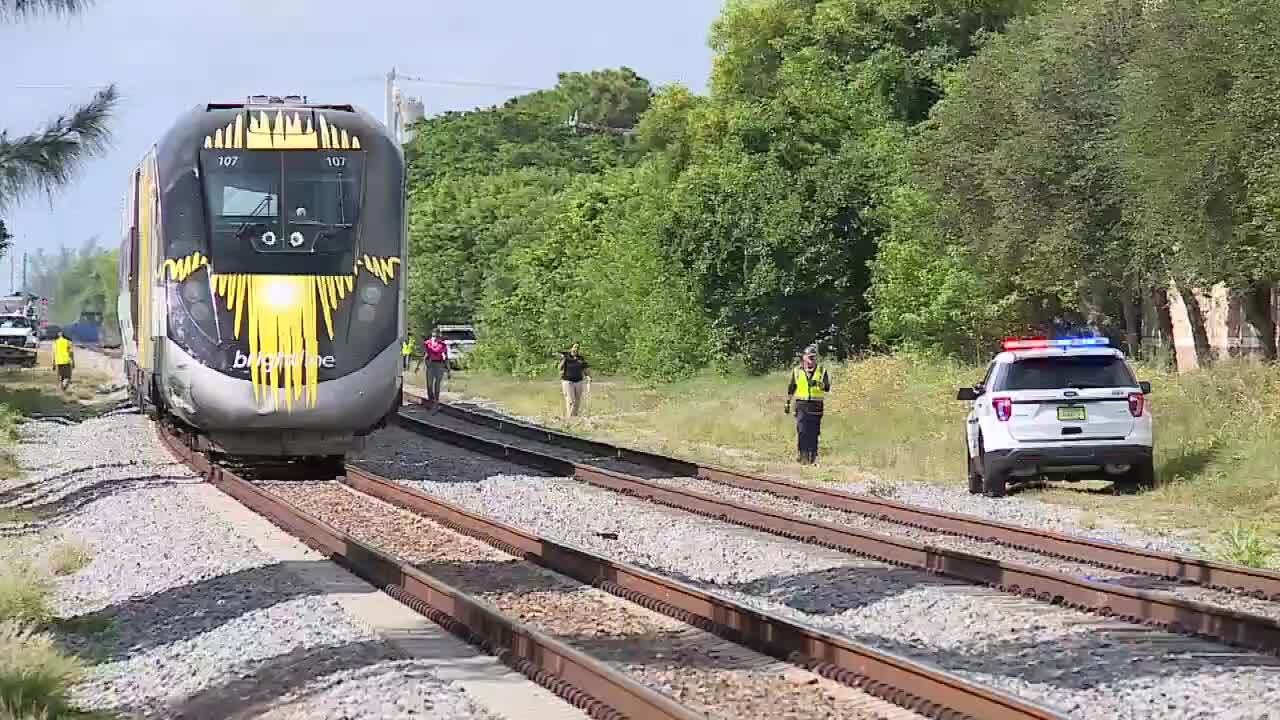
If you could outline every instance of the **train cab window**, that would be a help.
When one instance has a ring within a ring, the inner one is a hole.
[[[363,186],[363,153],[348,151],[280,151],[223,149],[207,149],[201,152],[202,175],[210,225],[210,261],[219,273],[348,275],[354,267],[355,237]]]
[[[289,243],[316,253],[346,256],[354,249],[355,228],[360,212],[363,168],[362,152],[322,152],[284,153],[284,197],[287,204],[284,215],[285,233]]]

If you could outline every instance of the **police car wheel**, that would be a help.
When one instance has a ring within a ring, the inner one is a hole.
[[[1153,488],[1155,484],[1155,476],[1153,460],[1148,460],[1135,465],[1124,475],[1114,481],[1114,489],[1118,492],[1134,492]]]
[[[994,498],[1002,497],[1006,494],[1007,486],[1007,474],[994,471],[988,468],[985,459],[985,449],[980,435],[979,437],[979,456],[982,461],[982,476],[981,480],[984,494]]]
[[[978,469],[977,464],[974,459],[970,456],[966,439],[965,448],[966,466],[968,478],[969,493],[974,494],[980,494],[984,491],[982,475]]]

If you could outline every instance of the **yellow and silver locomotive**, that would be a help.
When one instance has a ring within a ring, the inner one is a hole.
[[[400,394],[400,340],[404,335],[405,172],[402,151],[381,123],[353,105],[309,105],[303,97],[253,96],[243,103],[201,105],[180,119],[145,156],[130,177],[125,201],[118,304],[125,372],[136,402],[152,417],[167,418],[196,431],[215,452],[248,457],[335,457],[354,449],[398,407]]]

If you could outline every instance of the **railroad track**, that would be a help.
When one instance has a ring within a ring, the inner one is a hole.
[[[194,438],[174,429],[160,428],[161,439],[175,456],[224,492],[447,629],[483,649],[596,718],[669,718],[683,720],[708,717],[914,717],[1019,720],[1060,718],[1054,711],[931,667],[748,608],[669,578],[516,529],[352,466],[336,481],[252,482],[194,450]],[[786,661],[785,668],[762,665],[752,651]],[[679,695],[684,705],[652,687],[655,683]],[[463,535],[484,542],[490,554],[480,552]],[[727,706],[716,713],[716,699],[728,693]]]
[[[1272,654],[1280,653],[1280,574],[1238,566],[1115,545],[893,502],[765,478],[588,440],[490,415],[442,405],[440,416],[404,410],[396,418],[401,426],[446,442],[674,508],[897,565],[946,576],[1106,616]],[[1159,590],[1131,586],[1135,577],[1166,582]],[[752,496],[785,498],[791,506],[781,510]],[[992,557],[991,545],[1013,550],[1014,559]],[[978,554],[942,543],[948,538],[966,541]],[[404,393],[409,401],[422,400],[413,392]]]

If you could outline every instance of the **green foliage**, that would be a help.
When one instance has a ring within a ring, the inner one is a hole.
[[[103,312],[103,327],[114,327],[118,322],[116,301],[119,293],[118,280],[118,249],[105,250],[96,246],[96,238],[92,238],[77,251],[60,248],[57,254],[48,254],[41,250],[32,257],[30,291],[50,299],[50,322],[62,325],[75,322],[83,310]]]
[[[39,626],[47,623],[54,617],[48,601],[52,583],[31,565],[15,562],[0,566],[0,618],[27,625]]]
[[[1045,7],[985,43],[975,58],[942,76],[945,95],[913,137],[911,185],[924,195],[919,215],[894,214],[893,237],[876,262],[876,316],[877,337],[892,343],[936,344],[961,352],[964,338],[948,333],[949,322],[996,305],[1002,324],[1044,328],[1057,319],[1094,325],[1111,335],[1141,333],[1139,303],[1174,280],[1186,287],[1224,283],[1245,300],[1244,313],[1275,357],[1274,330],[1268,315],[1269,290],[1280,278],[1280,235],[1276,232],[1280,115],[1272,99],[1279,88],[1280,7],[1268,2],[1146,3],[1135,0],[1079,0]],[[948,307],[934,293],[970,278],[982,279],[965,308]]]
[[[11,619],[0,620],[0,717],[29,718],[47,720],[85,716],[75,709],[71,701],[69,688],[79,680],[83,672],[83,662],[61,652],[52,636],[37,632]]]
[[[513,99],[500,107],[428,119],[409,150],[414,208],[410,307],[417,328],[440,319],[482,319],[481,362],[508,372],[542,373],[572,338],[588,344],[598,367],[655,377],[711,365],[761,372],[788,362],[811,341],[845,357],[874,346],[928,349],[979,361],[1002,334],[1091,326],[1138,347],[1152,321],[1169,328],[1165,289],[1225,282],[1244,302],[1246,320],[1270,339],[1269,292],[1280,279],[1280,133],[1280,6],[1263,0],[1156,3],[1125,0],[730,0],[709,32],[715,58],[707,97],[675,84],[654,92],[630,69],[562,74],[556,88]],[[634,138],[607,131],[608,127],[635,127]],[[575,111],[587,130],[565,125]]]
[[[543,217],[544,225],[511,249],[489,287],[481,319],[485,337],[477,359],[488,366],[518,373],[536,373],[554,367],[560,355],[572,342],[581,342],[594,367],[604,372],[625,370],[646,378],[669,379],[702,366],[706,361],[707,331],[694,295],[681,274],[668,266],[658,241],[666,196],[653,168],[646,166],[581,179],[558,198],[558,205]]]

